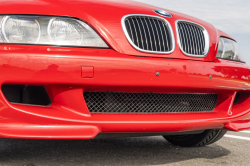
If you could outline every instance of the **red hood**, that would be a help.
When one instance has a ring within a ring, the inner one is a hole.
[[[52,15],[69,16],[79,18],[87,22],[92,25],[95,29],[106,41],[110,46],[112,48],[119,52],[130,55],[141,56],[158,56],[154,54],[143,53],[136,50],[130,45],[125,36],[123,32],[121,24],[121,20],[124,15],[133,14],[139,14],[154,15],[159,16],[153,10],[157,9],[161,9],[166,11],[171,14],[172,14],[172,18],[164,18],[168,20],[171,25],[174,33],[176,39],[175,20],[181,19],[190,21],[195,22],[200,24],[207,29],[210,37],[210,50],[207,56],[203,58],[198,58],[184,56],[176,43],[175,51],[171,54],[165,55],[159,55],[159,57],[173,58],[188,59],[210,61],[214,61],[217,49],[218,39],[221,32],[216,30],[211,24],[195,18],[179,13],[170,10],[152,6],[137,2],[133,1],[125,0],[57,0],[27,0],[23,1],[19,0],[3,0],[0,4],[0,14],[27,14],[48,15]]]

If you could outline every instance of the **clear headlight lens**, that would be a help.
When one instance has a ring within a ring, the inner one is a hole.
[[[2,22],[2,34],[5,40],[10,43],[37,43],[40,37],[40,26],[38,22],[33,18],[28,18],[30,19],[20,17],[20,18],[13,16],[5,16]]]
[[[216,57],[219,58],[230,60],[241,61],[243,62],[244,60],[237,43],[235,41],[225,38],[221,37],[219,41],[219,44],[217,53]]]
[[[0,29],[0,43],[27,44],[53,45],[66,46],[92,47],[108,48],[107,44],[103,41],[101,37],[87,24],[82,21],[73,18],[59,17],[37,16],[9,15],[11,16],[0,16],[0,22],[1,20]]]

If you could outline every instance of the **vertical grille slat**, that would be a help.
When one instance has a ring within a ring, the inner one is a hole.
[[[193,45],[194,49],[194,54],[197,54],[198,56],[197,45],[199,43],[197,43],[195,34],[193,26],[190,26],[191,32],[193,38],[193,42],[194,46]]]
[[[202,48],[206,47],[205,46],[205,38],[203,34],[202,36]],[[199,29],[200,34],[202,34],[202,31]]]
[[[146,48],[148,49],[146,50],[149,50],[149,46],[147,38],[148,38],[147,33],[146,34],[144,23],[140,17],[139,19],[140,21],[143,29],[143,33],[142,38],[143,36],[143,41],[145,41],[145,43],[144,43]]]
[[[189,29],[191,38],[192,48],[192,52],[195,56],[196,55],[195,50],[195,44],[196,44],[194,40],[194,36],[192,30],[192,26],[190,24],[188,25]]]
[[[127,15],[129,16],[124,16],[122,23],[125,34],[132,46],[136,48],[138,50],[143,52],[158,53],[163,53],[161,54],[173,52],[174,47],[174,39],[172,30],[170,24],[164,19],[160,17],[143,15]]]
[[[163,48],[162,52],[163,50],[163,53],[166,49],[165,46],[164,37],[163,39],[163,34],[162,30],[161,25],[159,22],[159,20],[157,20],[158,27],[160,28],[161,40],[162,40],[161,44]]]
[[[144,50],[144,43],[143,36],[145,35],[142,35],[141,26],[140,28],[141,24],[138,23],[138,18],[135,18],[137,24],[139,29],[139,33],[141,33],[139,35],[141,39],[142,47]]]
[[[160,29],[157,27],[156,20],[152,20],[153,24],[153,26],[155,29],[153,30],[157,33],[154,33],[158,36],[156,37],[157,41],[156,39],[157,43],[156,46],[158,46],[157,49],[158,52],[158,47],[160,52],[163,50],[161,50],[161,46],[160,42],[161,43],[159,34],[158,30]]]
[[[168,30],[167,32],[166,27],[162,21],[162,28],[163,26],[165,36],[164,37],[166,42],[167,50],[170,50],[171,49],[171,45],[168,44],[171,42],[167,41],[171,39],[167,38],[168,35],[169,37]]]
[[[157,51],[157,47],[156,40],[155,32],[153,27],[152,22],[151,20],[148,20],[150,24],[150,25],[152,31],[154,41],[153,39],[154,43],[153,43],[155,47],[154,46],[155,49],[151,51]]]
[[[192,41],[189,28],[188,25],[184,24],[185,29],[186,28],[188,39],[188,46],[191,54],[193,54],[192,43]]]
[[[204,53],[205,43],[204,36],[202,30],[201,31],[198,27],[198,33],[200,34],[201,38],[200,37],[201,41],[201,47],[202,55]]]
[[[197,31],[200,37],[200,47],[202,53],[204,48],[203,40],[203,36],[199,28],[197,28],[198,30]]]
[[[179,94],[157,93],[133,93],[111,92],[84,92],[84,98],[88,107],[89,111],[92,113],[152,113],[194,113],[207,112],[211,112],[215,109],[218,99],[218,94],[212,94],[208,93],[202,94]]]
[[[178,36],[179,43],[180,47],[185,54],[191,56],[204,56],[208,53],[209,49],[209,37],[207,32],[205,28],[200,25],[197,24],[192,22],[182,20],[178,20],[176,24]]]
[[[185,33],[185,29],[183,25],[181,24],[179,25],[181,30],[180,32],[181,36],[180,34],[182,40],[181,44],[183,45],[181,46],[185,46],[183,47],[185,52],[189,51],[188,42],[187,34]]]
[[[149,46],[149,49],[147,50],[153,50],[153,46],[152,42],[151,33],[149,29],[149,26],[146,19],[144,17],[143,19],[145,23],[147,28],[146,29],[147,33],[146,33],[149,37],[150,38],[147,37],[148,40],[149,38],[149,44],[150,42]],[[150,46],[151,46],[151,47],[150,48]]]
[[[146,22],[148,26],[148,30],[151,36],[151,39],[152,51],[155,51],[156,49],[155,44],[154,40],[155,41],[154,35],[152,29],[152,25],[151,25],[149,20],[147,19],[145,19],[145,23]]]
[[[197,41],[198,45],[198,54],[201,55],[202,55],[202,48],[201,41],[201,37],[199,33],[199,31],[197,27],[193,27],[195,28],[195,31],[197,38],[198,43]]]
[[[137,45],[138,45],[137,34],[136,30],[134,26],[133,20],[131,19],[128,20],[131,26],[131,32],[133,36],[133,42]]]
[[[136,39],[138,45],[141,46],[141,40],[139,40],[139,30],[138,26],[135,22],[135,19],[133,18],[131,19],[133,24],[133,28],[135,29],[135,33]]]
[[[134,42],[134,40],[135,42],[133,33],[130,22],[131,21],[127,20],[126,19],[127,23],[126,26],[127,24],[127,29],[129,29],[128,32],[132,37],[132,41]]]

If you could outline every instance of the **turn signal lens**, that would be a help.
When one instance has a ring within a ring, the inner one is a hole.
[[[230,39],[221,37],[219,41],[219,44],[217,53],[216,57],[219,58],[230,60],[241,61],[243,62],[244,60],[237,43],[234,41]]]

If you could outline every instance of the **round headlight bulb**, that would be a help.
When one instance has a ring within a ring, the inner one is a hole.
[[[83,34],[84,34],[83,30],[84,28],[77,20],[65,18],[54,18],[50,20],[48,27],[48,34],[50,39],[52,43],[56,43],[60,45],[81,45],[83,38]]]
[[[40,36],[40,26],[37,20],[28,16],[5,16],[2,21],[1,34],[5,42],[12,43],[28,43],[26,44],[33,43],[38,43]]]

